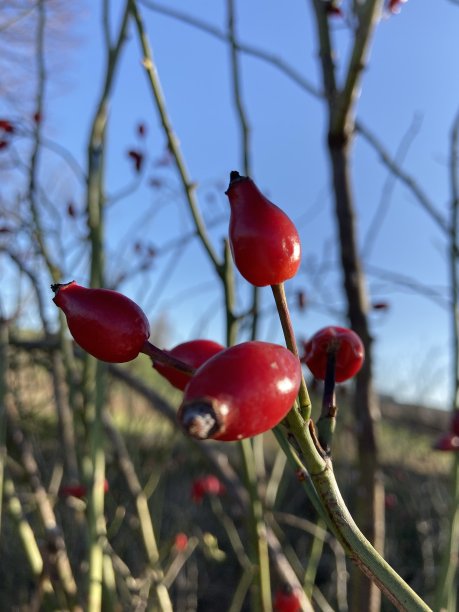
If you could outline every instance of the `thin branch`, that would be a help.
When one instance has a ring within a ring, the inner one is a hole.
[[[233,91],[233,98],[237,111],[242,141],[241,148],[244,174],[251,176],[250,147],[249,141],[250,135],[250,129],[245,108],[242,100],[241,81],[238,47],[235,26],[235,11],[234,0],[227,0],[227,14],[228,32],[227,36],[230,48],[231,68]]]
[[[149,42],[136,1],[132,0],[129,3],[132,17],[135,24],[143,55],[143,64],[148,80],[168,143],[168,148],[173,158],[183,186],[189,208],[195,224],[200,240],[215,268],[221,271],[221,263],[207,234],[205,226],[200,213],[195,193],[196,184],[191,181],[179,143],[172,126],[168,113],[158,74],[154,64]]]
[[[445,297],[444,292],[429,285],[424,284],[408,276],[390,270],[386,270],[377,266],[367,264],[366,267],[367,274],[373,277],[381,279],[394,285],[406,289],[415,294],[426,298],[433,302],[437,305],[444,309],[448,309],[451,307],[451,303],[447,296]]]
[[[408,173],[401,169],[399,165],[373,133],[360,122],[356,122],[355,126],[356,132],[360,134],[373,148],[379,155],[382,161],[388,168],[411,192],[421,206],[443,232],[449,233],[450,229],[447,220],[442,216],[433,203],[414,178]]]
[[[69,601],[74,603],[77,596],[77,588],[67,552],[64,537],[58,524],[51,504],[43,484],[37,463],[35,459],[32,446],[19,425],[18,413],[15,406],[11,400],[6,406],[6,411],[11,438],[20,453],[22,463],[32,489],[43,526],[48,547],[50,551],[54,551],[57,575]]]
[[[363,3],[357,4],[359,10],[358,14],[359,18],[357,30],[354,35],[354,42],[348,66],[345,72],[346,80],[334,107],[330,106],[330,134],[336,134],[346,133],[347,128],[351,126],[354,122],[353,114],[355,110],[355,104],[358,97],[361,77],[367,62],[372,38],[375,27],[381,13],[383,0],[367,0]]]
[[[375,244],[377,235],[381,229],[383,222],[388,210],[390,199],[396,183],[396,177],[390,171],[382,190],[379,204],[375,212],[364,240],[361,254],[362,260],[369,261],[370,254],[371,250]],[[397,166],[401,166],[415,137],[419,131],[420,125],[420,116],[415,116],[411,124],[402,139],[398,147],[394,157],[394,162]]]
[[[279,70],[303,89],[316,98],[323,98],[323,93],[307,80],[307,79],[281,58],[261,48],[242,42],[238,40],[235,44],[235,49],[247,55],[255,57]],[[225,43],[231,42],[227,34],[216,27],[190,15],[170,8],[149,0],[140,0],[141,4],[150,9],[180,21],[204,32]]]

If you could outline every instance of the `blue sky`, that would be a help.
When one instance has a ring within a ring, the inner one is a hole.
[[[329,169],[324,147],[325,119],[323,103],[301,89],[276,68],[245,54],[241,58],[243,100],[251,128],[252,175],[258,185],[298,223],[303,245],[303,269],[286,287],[290,294],[304,289],[312,306],[294,317],[298,337],[307,337],[323,325],[343,322],[329,312],[343,308],[339,271],[333,268],[337,255],[331,195],[328,190]],[[417,115],[421,121],[403,164],[445,215],[450,194],[447,161],[450,127],[459,106],[459,82],[451,66],[459,55],[459,7],[448,1],[409,0],[398,15],[380,20],[377,30],[358,105],[358,116],[393,154]],[[210,233],[218,249],[227,229],[228,207],[223,193],[230,170],[241,169],[239,127],[231,96],[229,52],[223,43],[183,23],[140,7],[147,25],[170,116],[182,148],[191,177],[196,180],[205,218],[222,218]],[[158,249],[191,229],[190,217],[177,192],[178,186],[173,169],[154,165],[163,156],[165,142],[142,69],[138,43],[132,29],[124,52],[111,103],[108,136],[107,193],[114,194],[136,179],[126,150],[140,148],[147,154],[145,175],[140,186],[129,197],[110,206],[107,212],[110,279],[132,263],[132,245],[138,240],[146,241]],[[405,400],[420,400],[446,407],[449,394],[449,314],[427,299],[369,274],[370,299],[390,303],[389,311],[371,313],[378,387]],[[191,244],[157,259],[149,275],[137,276],[120,288],[139,301],[152,319],[166,316],[171,345],[199,333],[222,341],[223,328],[217,283],[199,244]],[[86,142],[94,106],[100,92],[104,61],[99,3],[87,3],[71,27],[76,39],[48,94],[49,115],[44,123],[48,136],[71,151],[84,168]],[[395,271],[428,287],[443,288],[448,284],[444,237],[403,186],[396,184],[391,194],[387,213],[371,246],[367,270]],[[239,39],[280,57],[320,89],[320,76],[312,11],[306,1],[296,0],[287,3],[253,0],[236,3]],[[388,176],[376,153],[359,136],[353,150],[353,175],[361,245],[370,227]],[[81,207],[83,190],[57,157],[49,156],[45,173],[49,182],[59,178],[55,194],[65,207],[70,199]],[[225,30],[226,3],[218,0],[174,1],[167,4]],[[333,25],[338,62],[345,66],[349,40],[348,26],[338,18]],[[262,327],[262,338],[281,341],[277,320],[268,315]],[[67,261],[67,273],[84,284],[86,271],[74,256]],[[168,186],[162,191],[147,186],[150,177],[161,178]],[[238,277],[238,293],[243,305],[247,302],[247,287]],[[146,138],[140,141],[135,132],[139,121],[148,127]],[[68,221],[69,235],[82,233],[82,226]],[[262,290],[264,308],[271,308],[270,290]],[[314,271],[327,262],[326,271],[314,277]]]

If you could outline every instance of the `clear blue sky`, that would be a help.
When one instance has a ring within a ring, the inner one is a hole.
[[[286,286],[289,293],[304,289],[312,305],[294,318],[298,337],[306,337],[325,324],[343,323],[329,312],[342,309],[340,274],[331,264],[337,261],[332,203],[328,189],[328,166],[324,148],[325,120],[323,102],[309,95],[274,67],[245,54],[241,56],[242,96],[251,129],[252,174],[258,185],[298,223],[303,243],[303,270]],[[358,116],[393,154],[416,116],[422,120],[403,164],[444,214],[447,210],[449,196],[448,153],[450,127],[459,106],[459,84],[454,68],[459,52],[459,7],[448,1],[409,0],[399,15],[380,20],[359,99]],[[228,48],[220,41],[181,22],[142,8],[170,115],[192,178],[197,181],[205,218],[223,217],[210,233],[218,249],[226,232],[228,209],[223,192],[231,169],[241,169],[239,129],[231,94]],[[109,276],[113,279],[133,258],[132,245],[137,239],[147,240],[158,249],[193,226],[183,203],[173,192],[177,184],[172,169],[159,168],[153,163],[163,155],[165,142],[140,63],[139,46],[132,30],[124,52],[110,110],[107,193],[115,194],[135,178],[126,150],[140,148],[147,153],[147,170],[141,186],[126,199],[113,204],[108,210]],[[449,393],[449,313],[432,302],[371,274],[369,278],[370,300],[389,302],[390,310],[371,314],[375,345],[375,361],[378,387],[408,401],[420,399],[446,407]],[[223,340],[217,283],[198,243],[157,259],[151,272],[120,287],[139,302],[153,319],[166,313],[171,343],[182,341],[197,333]],[[50,137],[69,149],[84,168],[86,141],[94,106],[100,92],[104,61],[99,3],[88,2],[72,27],[77,40],[65,56],[65,62],[48,97],[49,114],[44,125]],[[445,239],[404,186],[396,184],[366,262],[370,271],[394,271],[432,289],[447,287]],[[237,26],[239,39],[281,58],[317,87],[321,87],[312,11],[305,0],[286,3],[252,0],[237,3]],[[353,150],[355,187],[360,243],[364,243],[388,176],[376,153],[359,137]],[[215,0],[200,0],[192,3],[175,1],[166,3],[225,30],[226,2]],[[70,175],[59,184],[63,208],[70,199],[81,207],[82,190]],[[345,64],[348,48],[348,27],[339,19],[334,21],[334,33],[338,46],[337,62]],[[262,328],[262,338],[281,341],[277,320],[268,315]],[[67,273],[84,284],[85,268],[69,261]],[[163,191],[148,187],[149,177],[167,177],[170,187]],[[66,171],[57,157],[48,158],[50,177]],[[140,142],[134,129],[140,120],[148,126],[147,137]],[[246,285],[238,278],[239,296],[247,304]],[[271,308],[270,290],[264,289],[263,305]],[[313,278],[313,271],[326,262],[326,271]],[[73,221],[68,224],[69,233],[83,230]],[[162,278],[168,281],[158,296],[158,282]],[[327,302],[325,310],[313,304]]]

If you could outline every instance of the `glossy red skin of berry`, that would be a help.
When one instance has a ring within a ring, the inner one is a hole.
[[[294,590],[290,589],[279,589],[276,593],[274,599],[274,608],[275,612],[301,612],[301,606],[300,599],[298,595]]]
[[[235,264],[241,274],[247,281],[256,286],[265,286],[279,284],[293,277],[299,268],[301,257],[301,246],[299,236],[295,225],[283,211],[264,196],[250,178],[240,176],[234,171],[227,192],[231,210],[229,229],[230,246]]]
[[[222,345],[216,342],[205,339],[196,339],[178,345],[166,353],[197,369],[212,357],[224,349]],[[154,363],[154,368],[176,388],[183,391],[190,380],[191,376],[166,365]]]
[[[301,360],[308,366],[315,378],[321,380],[325,379],[328,352],[334,347],[336,351],[336,362],[335,379],[337,383],[342,382],[354,376],[359,371],[363,364],[364,358],[364,347],[362,342],[358,335],[352,330],[346,328],[334,326],[330,326],[320,330],[304,343],[304,355]]]
[[[301,367],[298,359],[283,346],[259,341],[251,341],[230,347],[216,355],[199,368],[186,387],[183,402],[178,413],[178,420],[184,426],[188,409],[193,406],[202,402],[211,404],[217,416],[218,428],[203,439],[230,441],[251,437],[270,430],[284,418],[292,406],[298,393],[301,377]]]
[[[138,305],[129,298],[115,291],[98,288],[94,289],[82,287],[73,281],[69,284],[53,286],[56,294],[53,300],[63,311],[66,316],[69,329],[77,344],[87,352],[102,361],[113,363],[121,363],[130,361],[136,358],[150,334],[150,329],[147,317]]]

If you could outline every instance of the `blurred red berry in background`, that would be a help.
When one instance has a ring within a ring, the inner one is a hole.
[[[214,496],[220,496],[226,493],[226,489],[222,482],[215,475],[209,474],[195,479],[192,483],[191,496],[193,501],[198,504],[201,503],[205,495]]]

